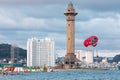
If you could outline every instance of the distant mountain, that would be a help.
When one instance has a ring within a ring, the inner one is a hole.
[[[95,57],[93,58],[94,62],[101,62],[103,58],[104,57],[99,57],[97,58]]]
[[[113,62],[120,62],[120,55],[116,55],[113,59]]]
[[[0,44],[0,59],[7,58],[11,58],[11,45],[9,44]],[[17,58],[26,58],[27,56],[27,51],[24,49],[18,47],[14,47],[14,57]]]

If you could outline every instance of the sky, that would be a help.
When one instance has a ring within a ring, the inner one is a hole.
[[[13,44],[26,49],[27,40],[33,37],[36,37],[40,39],[43,38],[48,37],[54,39],[56,49],[62,49],[60,50],[66,49],[66,18],[64,15],[65,10],[67,9],[68,5],[70,2],[70,0],[0,0],[0,43],[4,43]],[[120,0],[71,0],[75,9],[78,14],[75,18],[75,49],[79,49],[84,50],[88,49],[83,45],[84,40],[93,35],[98,37],[99,39],[97,46],[93,49],[100,50],[120,50],[120,4],[119,6]]]

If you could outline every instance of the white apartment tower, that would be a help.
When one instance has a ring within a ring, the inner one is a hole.
[[[77,59],[81,61],[83,61],[82,55],[83,57],[82,53],[82,50],[75,50],[75,54]]]
[[[87,50],[86,53],[86,63],[93,63],[93,58],[94,54],[93,50]]]
[[[33,39],[28,39],[27,44],[27,65],[28,67],[41,66],[47,65],[48,66],[54,66],[55,65],[55,61],[54,48],[54,41],[53,40],[48,38],[43,39],[31,38]]]

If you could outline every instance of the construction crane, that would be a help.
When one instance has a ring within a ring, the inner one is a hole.
[[[11,63],[14,63],[14,49],[16,47],[12,45],[11,48]]]

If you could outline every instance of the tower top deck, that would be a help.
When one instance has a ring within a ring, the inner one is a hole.
[[[71,1],[68,5],[68,6],[72,6],[73,8],[73,5]]]
[[[70,14],[73,14],[74,16],[78,14],[77,13],[74,8],[72,3],[71,1],[68,5],[68,6],[67,10],[64,12],[64,16],[65,14],[66,16]]]

